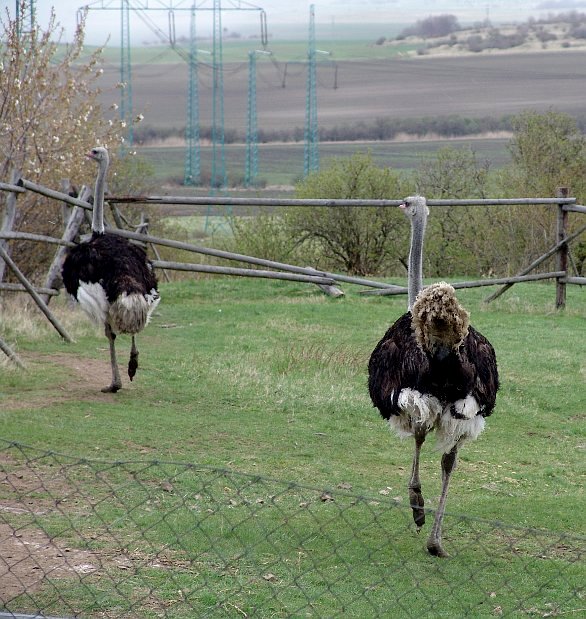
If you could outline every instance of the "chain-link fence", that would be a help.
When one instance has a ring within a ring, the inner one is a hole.
[[[517,527],[448,514],[444,522],[445,545],[452,558],[441,560],[426,554],[424,538],[416,536],[410,509],[396,497],[355,495],[349,487],[326,490],[212,467],[156,461],[105,462],[67,456],[0,441],[0,617],[8,617],[318,617],[515,617],[586,616],[585,537]]]

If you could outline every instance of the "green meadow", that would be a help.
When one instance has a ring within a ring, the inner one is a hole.
[[[5,306],[2,314],[3,338],[16,347],[29,369],[23,373],[3,363],[0,378],[2,439],[0,461],[12,484],[0,486],[4,503],[26,505],[26,511],[3,512],[1,518],[24,533],[41,527],[54,543],[91,554],[101,567],[96,573],[57,575],[30,593],[3,603],[12,612],[31,610],[84,616],[179,617],[390,616],[577,616],[584,607],[584,545],[583,528],[585,437],[583,329],[586,306],[581,288],[570,287],[566,311],[554,310],[555,287],[544,284],[517,284],[495,303],[485,305],[490,288],[460,291],[460,299],[471,312],[473,324],[491,340],[497,352],[502,385],[495,410],[479,440],[463,448],[449,497],[444,534],[450,560],[433,559],[424,551],[425,533],[417,535],[405,500],[413,444],[394,437],[369,401],[366,385],[368,356],[386,329],[405,309],[405,297],[366,297],[347,284],[344,298],[328,298],[312,285],[237,278],[208,277],[162,284],[162,301],[152,323],[139,338],[139,374],[117,394],[99,393],[110,379],[106,338],[61,298],[51,304],[76,341],[66,345],[32,307]],[[429,440],[423,449],[422,480],[426,506],[433,510],[441,486],[440,457]],[[117,339],[120,362],[125,363],[130,343]]]

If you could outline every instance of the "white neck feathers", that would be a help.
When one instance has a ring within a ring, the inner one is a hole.
[[[423,254],[423,247],[427,218],[427,209],[425,208],[417,212],[411,219],[411,240],[409,256],[408,273],[408,307],[410,311],[417,296],[423,287],[423,274],[422,270]]]
[[[93,206],[92,231],[99,234],[103,234],[105,230],[104,223],[104,203],[105,181],[109,163],[107,156],[102,159],[98,160],[98,172],[95,185]]]

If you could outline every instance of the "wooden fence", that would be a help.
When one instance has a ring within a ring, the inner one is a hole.
[[[90,202],[91,190],[83,186],[78,198],[39,185],[22,178],[14,171],[10,183],[0,183],[0,194],[6,195],[3,219],[0,229],[0,291],[27,292],[64,340],[72,341],[48,306],[51,298],[59,293],[61,265],[66,248],[73,245],[82,223],[92,208]],[[365,287],[361,294],[391,295],[407,293],[407,288],[401,285],[317,270],[313,268],[288,264],[153,236],[147,233],[148,223],[143,220],[132,230],[124,229],[124,222],[116,205],[123,204],[160,205],[220,206],[233,208],[266,206],[273,207],[397,207],[402,200],[361,200],[205,197],[131,196],[111,196],[107,199],[111,207],[115,226],[109,226],[109,232],[149,245],[157,258],[152,263],[167,276],[167,270],[173,270],[289,280],[310,283],[318,286],[329,295],[340,296],[344,294],[335,284],[348,283]],[[456,206],[549,205],[558,209],[556,244],[515,276],[453,283],[455,288],[467,288],[499,285],[499,289],[487,298],[487,302],[493,301],[517,282],[556,279],[556,307],[564,309],[566,302],[566,288],[568,284],[586,285],[586,277],[570,276],[570,243],[586,232],[586,225],[580,227],[571,234],[568,233],[568,216],[570,212],[586,214],[586,207],[576,204],[576,199],[568,196],[567,190],[561,190],[556,198],[475,199],[471,200],[427,200],[430,207]],[[28,191],[42,195],[68,206],[66,224],[61,238],[14,231],[18,196]],[[55,244],[58,249],[42,286],[33,286],[10,257],[9,243],[12,239]],[[240,268],[190,263],[162,261],[157,246],[166,246],[190,252],[260,266],[264,269]],[[556,271],[544,273],[532,273],[535,268],[556,254]],[[0,337],[0,349],[18,365],[23,363]],[[4,277],[6,268],[10,269],[19,283],[6,283]]]

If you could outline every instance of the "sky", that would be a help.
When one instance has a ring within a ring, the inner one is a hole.
[[[389,23],[410,24],[428,16],[448,13],[456,16],[461,24],[484,20],[488,16],[493,22],[524,21],[530,16],[538,17],[543,14],[571,10],[586,11],[586,0],[314,0],[310,2],[303,0],[256,0],[252,2],[241,0],[222,0],[222,8],[246,7],[250,10],[223,10],[222,25],[225,30],[246,35],[260,29],[258,8],[262,8],[266,14],[269,33],[284,39],[287,25],[307,26],[309,22],[309,6],[313,3],[315,12],[316,34],[319,40],[319,25],[357,23]],[[43,27],[48,23],[51,7],[55,10],[56,20],[63,29],[63,41],[69,41],[74,33],[78,9],[86,4],[90,7],[86,29],[86,43],[101,45],[108,41],[112,46],[120,43],[120,12],[121,0],[27,0],[34,2],[37,21]],[[176,37],[189,35],[189,15],[193,0],[130,0],[130,7],[146,9],[141,12],[132,11],[130,16],[131,44],[160,43],[159,35],[169,31],[169,8],[174,7]],[[213,0],[194,0],[201,9],[196,20],[198,34],[210,35]],[[13,13],[16,0],[0,0],[2,14],[7,9]]]

